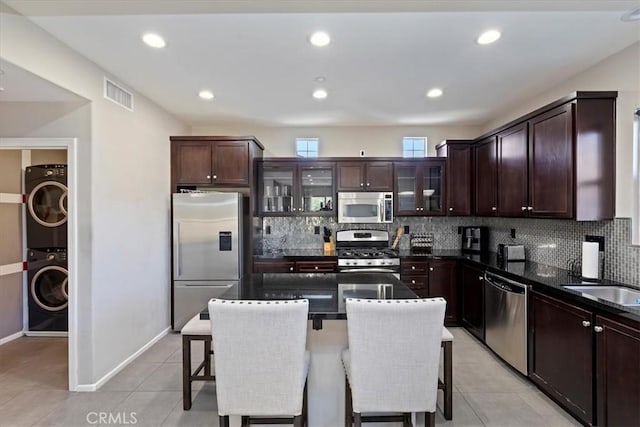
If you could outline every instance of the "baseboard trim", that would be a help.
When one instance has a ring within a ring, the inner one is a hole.
[[[20,331],[18,332],[0,339],[0,345],[2,345],[21,337],[24,336],[24,331]]]
[[[168,327],[161,332],[142,347],[101,378],[95,384],[78,384],[74,391],[83,392],[93,392],[99,389],[112,378],[157,342],[169,333],[171,327]]]

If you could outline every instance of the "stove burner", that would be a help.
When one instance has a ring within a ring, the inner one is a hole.
[[[398,256],[396,252],[390,249],[381,249],[359,248],[351,248],[347,249],[338,249],[338,256],[341,258],[365,258],[369,259],[392,258],[397,258]]]

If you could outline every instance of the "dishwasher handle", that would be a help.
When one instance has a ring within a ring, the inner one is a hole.
[[[494,287],[503,291],[518,294],[526,294],[527,289],[527,285],[515,282],[497,275],[485,272],[485,282]]]

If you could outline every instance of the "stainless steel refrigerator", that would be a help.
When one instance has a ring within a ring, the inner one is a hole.
[[[220,296],[232,290],[244,273],[247,253],[245,242],[245,212],[243,195],[239,193],[197,192],[172,194],[172,258],[173,262],[172,293],[172,330],[179,330],[195,315],[205,308],[209,299]]]

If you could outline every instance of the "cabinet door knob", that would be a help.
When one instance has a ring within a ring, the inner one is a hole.
[[[431,267],[430,266],[429,271],[434,271],[434,269],[435,268]]]
[[[213,178],[214,180],[217,179],[217,175],[213,175]]]
[[[522,212],[523,211],[526,211],[528,209],[526,208],[528,207],[525,206],[521,207]]]
[[[497,211],[497,206],[496,208],[495,206],[490,209],[493,211]]]
[[[482,276],[478,276],[478,279],[481,281],[485,280],[484,279],[484,277]]]
[[[367,187],[370,187],[370,183],[367,183]]]
[[[411,283],[414,284],[415,284],[415,280],[411,280]]]
[[[292,211],[295,211],[297,209],[294,207],[293,206]]]
[[[530,211],[534,210],[533,209],[533,208],[534,207],[530,206],[526,208]]]
[[[415,266],[412,266],[411,269],[414,270],[415,270]]]
[[[209,175],[206,176],[207,179],[211,179],[211,176]]]
[[[452,208],[451,206],[449,209],[450,212],[453,212],[454,210],[453,206]]]
[[[582,323],[583,327],[589,327],[591,324],[591,322],[589,321],[583,320]]]
[[[292,267],[289,268],[289,271],[293,271],[294,269],[293,265]]]
[[[603,330],[604,329],[600,326],[596,326],[595,325],[594,330],[597,333],[601,333]]]
[[[364,187],[364,183],[360,183],[360,186],[363,187]]]

